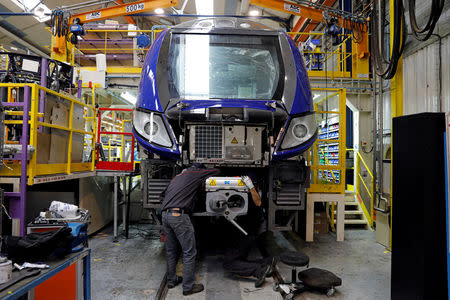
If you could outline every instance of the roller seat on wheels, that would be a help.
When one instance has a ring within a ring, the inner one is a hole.
[[[334,294],[336,286],[341,286],[342,282],[341,278],[337,277],[336,275],[329,271],[317,268],[309,268],[309,269],[302,271],[298,273],[298,278],[308,289],[317,290],[322,292],[326,292],[328,296],[332,296]]]

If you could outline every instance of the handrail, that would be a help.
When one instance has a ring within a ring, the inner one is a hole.
[[[374,196],[373,194],[367,185],[360,171],[360,163],[362,163],[370,177],[371,186],[373,187],[374,181],[373,175],[364,159],[358,150],[354,149],[346,149],[346,151],[353,151],[356,155],[356,164],[355,169],[356,174],[355,191],[357,195],[361,198],[360,204],[365,216],[369,223],[373,229],[374,211],[374,205],[373,207]],[[365,206],[364,201],[362,201],[360,189],[360,183],[361,181],[370,199],[370,211],[367,210]]]
[[[94,154],[91,162],[82,162],[78,163],[72,162],[72,147],[73,133],[95,137],[95,123],[96,119],[93,119],[94,124],[92,132],[82,129],[77,129],[73,128],[73,122],[74,108],[75,104],[84,107],[85,111],[91,111],[94,117],[96,115],[95,100],[95,94],[92,100],[92,105],[86,104],[69,94],[60,93],[47,88],[35,83],[24,83],[20,84],[14,83],[0,83],[0,87],[15,88],[30,88],[30,92],[27,99],[23,99],[25,103],[30,103],[25,114],[24,111],[8,111],[8,115],[22,116],[22,120],[6,120],[4,124],[29,124],[29,139],[24,139],[26,144],[34,147],[35,151],[29,157],[29,161],[26,167],[26,171],[28,179],[28,185],[33,185],[35,182],[35,177],[40,175],[69,174],[73,172],[90,171],[94,171],[95,139],[92,143]],[[38,127],[46,127],[61,130],[68,133],[68,138],[66,163],[38,163],[37,159],[39,148],[37,147],[39,138],[38,131]],[[39,95],[42,90],[46,94],[51,94],[68,101],[69,106],[68,125],[59,125],[47,123],[42,121],[43,113],[39,111]],[[17,168],[18,162],[13,162],[12,167],[8,172],[2,170],[2,175],[7,176],[20,176],[20,168]],[[11,106],[17,106],[22,102],[10,102]]]
[[[373,179],[373,177],[372,173],[365,162],[359,151],[356,151],[357,154],[363,163],[363,164],[368,172],[371,178]]]

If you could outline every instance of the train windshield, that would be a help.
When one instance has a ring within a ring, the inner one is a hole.
[[[278,40],[277,36],[222,35],[191,34],[172,34],[168,63],[168,79],[171,98],[188,99],[278,99],[282,83],[280,78],[284,78]]]

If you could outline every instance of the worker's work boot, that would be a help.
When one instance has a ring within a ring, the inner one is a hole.
[[[264,284],[267,273],[269,273],[271,268],[271,266],[269,265],[265,265],[261,270],[260,274],[257,277],[257,281],[255,283],[255,287],[258,288],[262,286]]]
[[[190,295],[196,293],[202,292],[204,289],[204,288],[203,284],[194,284],[191,290],[187,291],[183,291],[183,295],[185,296]]]
[[[168,288],[171,289],[177,286],[178,284],[182,283],[183,278],[181,276],[177,276],[176,281],[175,283],[168,283]]]

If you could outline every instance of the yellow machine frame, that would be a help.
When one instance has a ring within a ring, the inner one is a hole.
[[[346,136],[345,132],[346,124],[346,89],[342,88],[338,89],[330,88],[312,88],[313,91],[324,91],[335,92],[320,101],[325,101],[329,98],[335,95],[339,95],[339,111],[318,111],[316,105],[316,114],[339,114],[339,138],[330,140],[326,139],[317,139],[311,148],[313,156],[311,158],[311,151],[308,151],[307,161],[312,163],[310,166],[313,180],[307,193],[345,193],[345,142]],[[339,149],[339,165],[319,165],[318,158],[318,146],[319,142],[330,143],[338,143]],[[318,170],[340,170],[340,178],[339,183],[329,184],[317,183],[316,181]]]
[[[74,104],[82,106],[86,109],[91,110],[95,116],[96,112],[95,103],[95,98],[92,98],[91,105],[83,103],[79,99],[67,94],[59,93],[44,87],[37,84],[26,83],[22,84],[8,83],[0,83],[0,87],[13,88],[23,88],[28,85],[31,89],[31,106],[29,114],[30,117],[28,123],[30,127],[29,136],[29,145],[34,147],[35,151],[30,157],[27,167],[28,185],[33,185],[35,182],[35,177],[38,176],[60,174],[71,174],[75,172],[91,171],[95,171],[95,159],[93,154],[91,162],[79,163],[71,163],[72,151],[72,138],[73,132],[92,136],[92,147],[95,155],[95,134],[96,127],[94,122],[93,131],[78,130],[73,128],[73,110]],[[38,127],[40,126],[57,129],[69,132],[68,147],[67,163],[45,164],[37,164],[38,140]],[[56,125],[40,121],[44,114],[38,112],[39,95],[41,91],[54,95],[70,101],[69,122],[69,127]],[[13,177],[20,176],[21,172],[21,163],[15,161],[0,170],[0,177],[12,176]],[[18,115],[23,116],[23,111],[10,111],[6,110],[5,115]],[[23,120],[5,120],[5,124],[23,124]],[[93,95],[95,95],[93,88]]]

